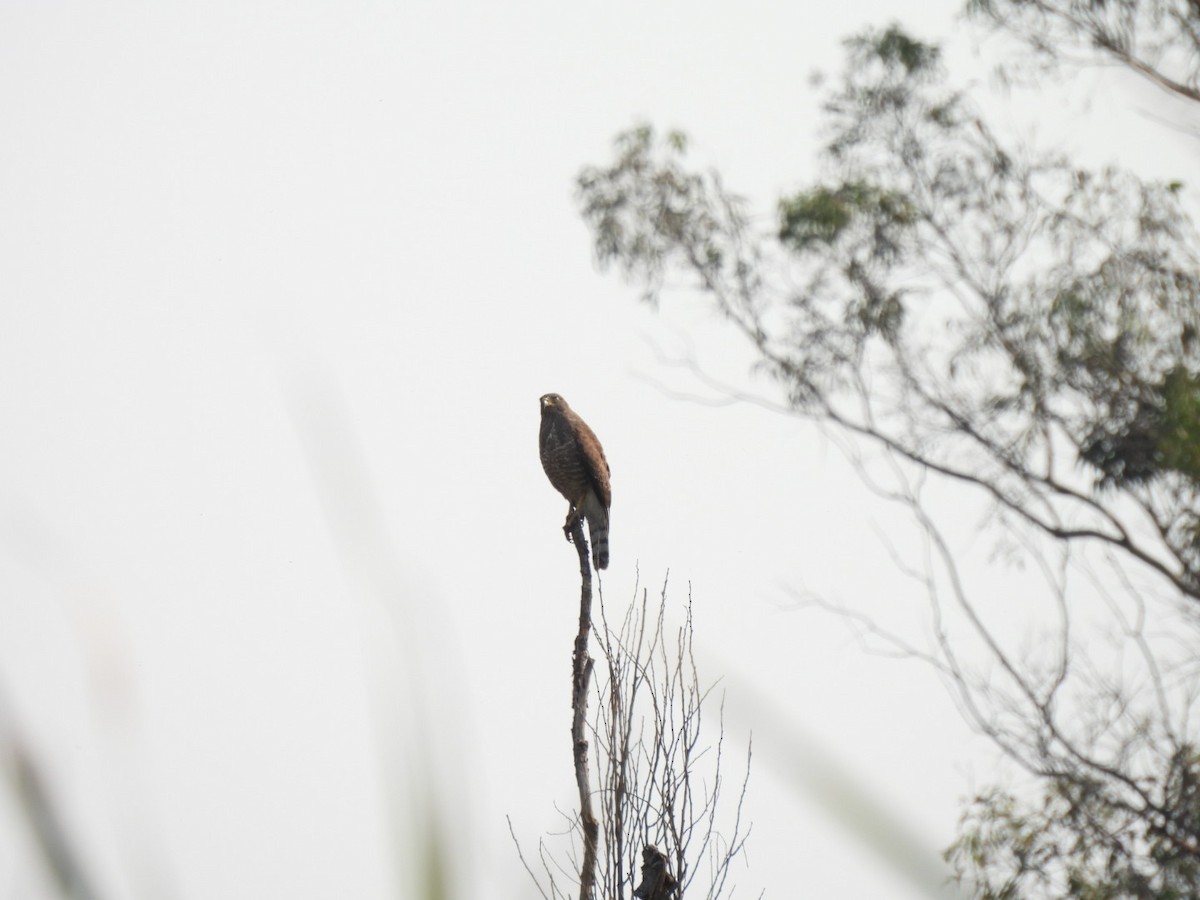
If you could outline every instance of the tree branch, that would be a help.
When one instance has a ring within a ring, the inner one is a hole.
[[[582,518],[574,523],[570,536],[579,556],[581,583],[579,623],[572,659],[572,725],[571,729],[575,774],[580,800],[580,818],[584,841],[584,853],[580,868],[580,883],[579,900],[592,900],[594,892],[599,827],[593,810],[588,757],[588,743],[586,734],[588,691],[594,662],[587,652],[591,626],[592,576],[588,544],[584,534]]]

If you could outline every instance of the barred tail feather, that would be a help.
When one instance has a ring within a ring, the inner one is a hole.
[[[608,539],[609,525],[608,511],[590,494],[584,510],[588,525],[589,535],[592,551],[593,566],[597,569],[606,569],[609,561],[609,543]]]
[[[608,527],[606,521],[599,521],[589,518],[589,531],[592,548],[593,563],[596,569],[607,569],[609,558]]]

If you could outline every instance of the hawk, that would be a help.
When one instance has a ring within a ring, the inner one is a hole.
[[[540,397],[541,419],[539,445],[541,462],[550,482],[570,503],[563,529],[570,540],[570,531],[581,517],[586,518],[591,540],[594,566],[598,569],[607,568],[609,553],[608,543],[609,511],[611,504],[610,470],[601,445],[592,430],[568,405],[559,394],[550,393]]]

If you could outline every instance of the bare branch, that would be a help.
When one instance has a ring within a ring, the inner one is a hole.
[[[572,691],[571,695],[573,759],[580,804],[580,824],[583,836],[583,857],[579,871],[579,900],[591,900],[594,894],[599,826],[593,810],[588,759],[588,742],[586,737],[587,707],[593,661],[588,652],[588,646],[591,627],[592,586],[591,579],[591,564],[581,518],[576,518],[571,531],[571,537],[579,556],[581,587],[579,620],[572,658]]]

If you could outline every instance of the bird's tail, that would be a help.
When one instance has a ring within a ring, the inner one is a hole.
[[[609,543],[608,539],[609,525],[609,518],[608,511],[590,495],[584,511],[587,520],[592,551],[593,564],[596,569],[606,569],[609,561]]]

